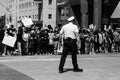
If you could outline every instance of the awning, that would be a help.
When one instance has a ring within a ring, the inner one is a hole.
[[[69,4],[72,5],[80,5],[80,1],[82,0],[69,0]]]
[[[33,21],[34,24],[42,24],[43,21]]]
[[[69,5],[69,3],[67,2],[61,2],[57,3],[58,8],[59,7],[63,7]]]
[[[119,2],[112,15],[111,18],[120,18],[120,2]]]
[[[37,26],[42,26],[43,22],[44,21],[33,21],[33,23]]]

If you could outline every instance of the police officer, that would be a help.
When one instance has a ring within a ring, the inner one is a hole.
[[[62,53],[60,62],[59,67],[59,73],[62,73],[66,71],[63,69],[67,55],[69,52],[71,53],[72,57],[72,62],[74,69],[73,67],[74,72],[82,72],[83,70],[84,69],[79,69],[77,62],[78,47],[77,44],[81,43],[80,42],[78,35],[79,30],[78,29],[77,25],[74,24],[75,20],[75,17],[73,16],[69,18],[68,19],[67,21],[69,22],[61,28],[60,33],[60,37],[61,39],[63,35],[63,52]]]

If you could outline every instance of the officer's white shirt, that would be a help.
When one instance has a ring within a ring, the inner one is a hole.
[[[69,22],[69,23],[63,26],[60,32],[60,34],[63,34],[63,36],[66,40],[67,37],[73,38],[71,39],[76,39],[75,33],[78,33],[79,31],[77,25],[76,25],[71,22]]]

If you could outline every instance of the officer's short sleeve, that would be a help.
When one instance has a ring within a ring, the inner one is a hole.
[[[64,26],[63,26],[60,31],[60,34],[63,34],[64,28]]]
[[[75,32],[78,33],[79,32],[78,28],[79,27],[75,25]]]

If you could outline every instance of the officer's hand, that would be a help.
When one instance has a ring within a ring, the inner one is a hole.
[[[80,42],[77,42],[78,49],[82,48],[81,47],[81,46]]]

